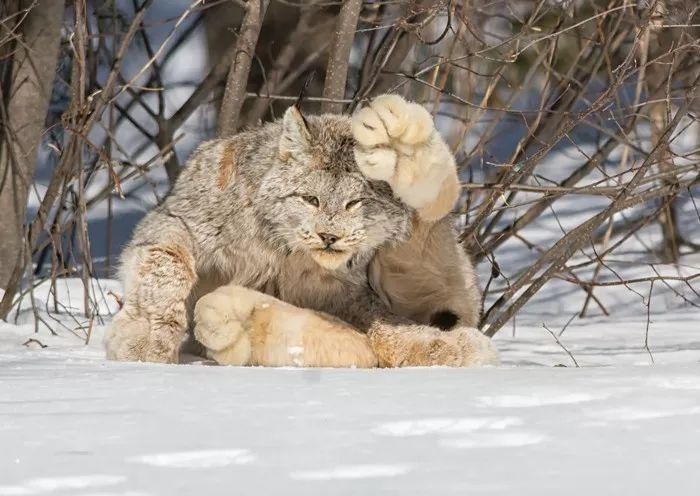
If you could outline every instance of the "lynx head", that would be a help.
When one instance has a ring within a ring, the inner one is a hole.
[[[279,136],[278,154],[275,165],[268,171],[262,181],[259,201],[265,203],[263,215],[270,226],[271,234],[291,251],[305,251],[320,265],[328,269],[336,269],[350,264],[353,258],[371,254],[381,245],[391,240],[402,239],[407,232],[411,215],[407,207],[394,197],[389,186],[385,182],[370,181],[362,175],[353,158],[354,141],[348,117],[329,115],[305,117],[293,106],[285,113]]]

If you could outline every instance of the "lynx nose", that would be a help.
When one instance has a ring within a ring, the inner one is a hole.
[[[319,232],[321,233],[317,233],[317,234],[322,241],[326,246],[330,246],[337,242],[339,238],[336,235],[327,233]]]

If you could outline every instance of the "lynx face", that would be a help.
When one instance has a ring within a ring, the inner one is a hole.
[[[305,251],[320,265],[329,269],[336,269],[350,263],[354,256],[369,254],[388,241],[402,239],[408,230],[410,211],[394,197],[387,183],[367,180],[357,167],[353,155],[353,143],[348,118],[324,116],[304,120],[295,108],[285,114],[283,134],[280,139],[280,162],[263,177],[260,193],[266,203],[264,216],[269,224],[272,236],[290,251]]]

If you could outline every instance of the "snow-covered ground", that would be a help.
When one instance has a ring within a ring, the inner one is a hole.
[[[21,313],[17,324],[0,324],[0,496],[47,495],[65,496],[269,494],[369,495],[564,494],[698,494],[700,484],[700,312],[691,306],[651,316],[648,352],[645,348],[646,315],[575,320],[559,339],[581,367],[576,368],[571,357],[541,325],[542,318],[557,336],[563,323],[544,313],[519,316],[515,334],[505,328],[496,338],[505,363],[500,368],[472,369],[437,368],[382,370],[278,369],[217,367],[198,362],[183,365],[123,364],[104,361],[101,343],[102,327],[94,327],[89,346],[68,332],[54,337],[45,331],[35,334],[29,311]],[[81,300],[76,287],[72,298]],[[117,284],[106,281],[105,290]]]
[[[101,345],[103,326],[118,306],[109,292],[122,293],[118,283],[105,279],[93,282],[91,292],[105,321],[84,322],[81,281],[59,279],[55,301],[44,283],[34,293],[38,315],[60,335],[53,337],[42,323],[35,334],[36,317],[26,295],[20,310],[0,325],[0,496],[273,495],[465,495],[469,494],[540,495],[700,494],[700,309],[697,288],[677,279],[700,273],[700,254],[686,254],[678,265],[656,264],[650,253],[659,242],[657,225],[648,227],[608,258],[598,281],[619,282],[618,277],[642,279],[660,274],[676,277],[650,287],[649,281],[595,288],[598,303],[591,304],[587,318],[569,320],[581,310],[586,293],[578,286],[558,279],[545,285],[495,338],[503,359],[502,367],[485,369],[317,370],[218,367],[195,361],[186,365],[121,364],[105,361]],[[493,282],[492,290],[517,277],[566,231],[594,214],[602,205],[579,197],[557,203],[552,211],[521,231],[521,237],[537,247],[514,238],[494,252],[505,276]],[[683,199],[678,212],[688,236],[697,241],[698,221],[693,202]],[[121,237],[126,239],[133,223],[120,214]],[[591,281],[594,263],[576,272],[579,277]],[[491,268],[485,262],[479,268],[484,283]],[[552,171],[562,175],[566,169],[552,160]],[[587,257],[579,254],[570,263],[586,262]],[[491,292],[486,306],[497,296]]]

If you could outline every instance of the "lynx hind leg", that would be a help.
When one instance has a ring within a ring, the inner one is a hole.
[[[208,355],[222,365],[293,366],[318,367],[375,367],[377,363],[367,337],[343,322],[315,311],[296,307],[259,292],[238,286],[225,286],[200,299],[195,308],[195,336],[208,350]]]
[[[180,347],[186,335],[187,323],[187,299],[196,279],[193,257],[183,242],[175,241],[127,249],[124,258],[125,304],[116,316],[105,337],[106,356],[112,360],[174,363],[178,361]]]
[[[451,210],[459,194],[460,188],[453,155],[435,129],[432,117],[427,110],[418,104],[409,102],[397,95],[383,95],[376,98],[366,107],[353,116],[352,128],[357,144],[354,151],[356,160],[361,170],[368,178],[388,182],[394,192],[404,203],[418,210],[422,218],[430,221],[440,219]]]
[[[444,333],[449,335],[449,338],[454,340],[458,346],[462,351],[463,358],[461,364],[462,367],[475,366],[495,366],[500,364],[500,360],[498,352],[492,340],[477,329],[472,327],[458,327]]]
[[[372,286],[394,313],[418,323],[449,330],[459,325],[470,327],[477,327],[481,311],[481,295],[472,263],[457,241],[451,218],[447,217],[435,223],[424,222],[418,219],[414,223],[409,239],[401,243],[385,246],[378,251],[370,264],[369,277]]]
[[[432,327],[417,325],[376,324],[370,332],[370,340],[381,367],[434,366],[466,367],[499,364],[498,354],[490,339],[482,334],[477,329],[461,327],[446,332]]]

